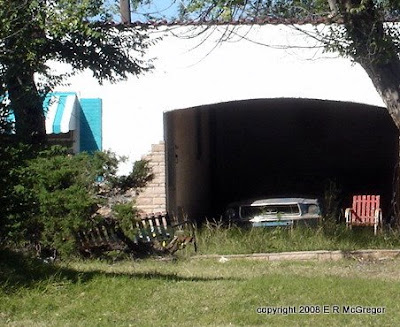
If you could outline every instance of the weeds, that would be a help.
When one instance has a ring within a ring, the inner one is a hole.
[[[276,252],[297,251],[320,250],[349,250],[381,248],[391,248],[400,247],[400,238],[399,232],[392,230],[387,230],[374,237],[372,228],[354,228],[350,231],[340,224],[332,224],[331,220],[316,227],[311,227],[301,226],[294,228],[279,227],[273,228],[244,228],[233,225],[226,226],[220,221],[212,220],[205,223],[197,232],[197,243],[201,254],[230,254]]]

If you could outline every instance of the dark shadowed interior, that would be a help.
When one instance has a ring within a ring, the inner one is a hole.
[[[398,151],[398,131],[385,108],[352,103],[306,99],[284,99],[262,99],[230,102],[166,112],[164,116],[167,166],[167,210],[176,215],[184,214],[199,219],[206,217],[219,217],[228,203],[253,198],[283,196],[302,196],[323,197],[329,184],[335,183],[344,205],[349,205],[352,194],[382,194],[384,213],[388,211],[391,198],[393,173]]]

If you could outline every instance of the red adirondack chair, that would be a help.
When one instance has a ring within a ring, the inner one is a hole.
[[[353,226],[374,226],[374,233],[376,236],[378,227],[382,227],[382,211],[380,208],[380,195],[353,195],[353,201],[352,208],[347,208],[345,212],[346,224],[349,229]]]

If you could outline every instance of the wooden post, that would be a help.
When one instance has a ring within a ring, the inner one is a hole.
[[[120,7],[121,23],[124,24],[130,24],[131,22],[131,17],[130,4],[130,0],[120,0]]]

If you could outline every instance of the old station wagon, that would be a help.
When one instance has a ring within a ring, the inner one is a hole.
[[[228,206],[225,212],[225,218],[231,222],[240,225],[249,225],[255,227],[284,226],[290,226],[302,224],[309,225],[314,225],[321,219],[321,212],[319,203],[317,199],[303,198],[268,198],[256,200],[232,203]]]

